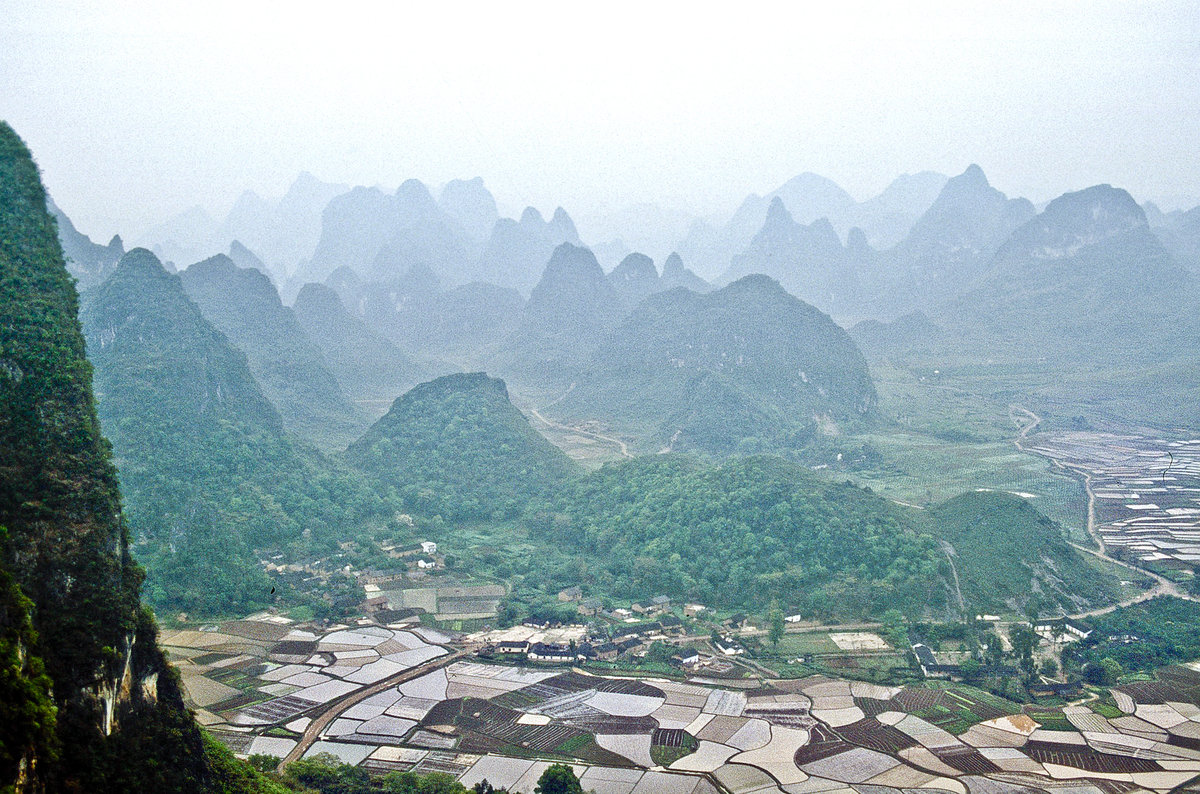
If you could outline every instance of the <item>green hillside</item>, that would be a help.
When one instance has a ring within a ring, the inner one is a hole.
[[[530,498],[554,493],[576,470],[574,463],[536,432],[509,400],[505,383],[481,373],[448,375],[420,385],[396,400],[388,413],[346,451],[348,460],[379,479],[387,490],[394,492],[416,510],[458,517],[517,515]]]
[[[1061,611],[1074,613],[1116,602],[1120,590],[1119,579],[1091,565],[1083,554],[1068,544],[1065,531],[1022,498],[1001,492],[968,492],[934,507],[926,513],[931,533],[952,547],[950,551],[968,613],[1007,611],[1021,613],[1033,598],[1045,614]]]
[[[834,484],[816,479],[807,469],[774,457],[733,458],[718,468],[683,455],[661,455],[609,466],[561,488],[554,498],[533,507],[524,519],[534,536],[584,556],[599,587],[634,599],[658,592],[728,606],[762,607],[775,597],[786,610],[824,618],[864,618],[897,607],[916,615],[940,612],[946,603],[946,562],[937,545],[906,510],[851,484]]]
[[[359,434],[366,424],[364,415],[348,401],[336,379],[327,367],[319,350],[307,336],[290,308],[283,306],[277,292],[267,276],[258,270],[238,268],[227,256],[219,255],[190,266],[181,275],[184,289],[206,318],[246,355],[252,373],[278,411],[286,427],[301,436],[328,449],[340,448]]]
[[[77,317],[78,297],[68,273],[37,169],[27,148],[8,125],[0,122],[0,462],[0,633],[0,790],[96,792],[121,791],[202,792],[217,788],[197,729],[157,643],[153,617],[138,604],[142,574],[130,557],[115,468],[97,419],[83,337]]]
[[[96,376],[99,418],[114,447],[139,559],[149,568],[148,599],[159,608],[203,614],[248,611],[269,604],[270,582],[259,566],[255,548],[285,547],[309,530],[308,545],[332,547],[348,527],[358,525],[377,502],[354,475],[286,436],[278,415],[251,374],[245,356],[208,322],[184,293],[179,276],[168,274],[150,252],[137,248],[124,257],[111,277],[90,295],[81,315]]]
[[[645,451],[698,449],[718,456],[745,449],[800,447],[813,438],[824,421],[858,420],[872,413],[877,399],[865,361],[850,336],[826,315],[788,294],[776,281],[756,274],[704,296],[681,288],[650,296],[601,344],[570,393],[552,411],[563,417],[600,419],[640,437]]]

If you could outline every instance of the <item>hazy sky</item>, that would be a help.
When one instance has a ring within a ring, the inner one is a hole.
[[[29,144],[57,201],[94,237],[133,231],[197,203],[221,218],[242,189],[279,196],[301,169],[330,181],[393,186],[411,176],[435,185],[457,177],[482,176],[505,208],[565,206],[578,215],[648,200],[725,215],[749,192],[766,192],[797,173],[814,170],[835,180],[861,200],[879,191],[898,173],[932,169],[952,174],[977,161],[999,189],[1039,200],[1102,181],[1125,187],[1140,199],[1200,195],[1200,2],[1086,2],[691,3],[418,3],[100,2],[61,3],[0,0],[0,113]]]

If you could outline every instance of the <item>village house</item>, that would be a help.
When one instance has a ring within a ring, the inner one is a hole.
[[[647,636],[655,633],[661,631],[662,627],[661,623],[657,622],[649,622],[628,625],[614,630],[611,637],[614,641],[618,639],[630,636]]]
[[[388,551],[389,556],[393,557],[402,558],[413,556],[424,553],[422,543],[412,543],[396,546],[392,546]]]
[[[553,663],[568,664],[575,661],[575,654],[568,645],[561,644],[535,643],[529,647],[528,654],[529,660]]]
[[[685,617],[692,618],[696,617],[708,609],[705,605],[693,603],[685,604],[683,611]]]
[[[733,656],[745,654],[745,648],[728,636],[726,636],[714,642],[714,646],[718,652],[726,656]]]
[[[591,597],[580,600],[577,610],[578,614],[587,617],[594,616],[600,613],[603,608],[603,603],[599,598]]]
[[[671,662],[677,666],[682,667],[691,667],[697,664],[700,659],[699,653],[693,648],[684,648],[678,653],[671,656]]]
[[[661,617],[658,621],[664,634],[679,634],[683,633],[684,629],[683,623],[681,619],[673,615],[668,614]]]
[[[604,661],[615,659],[618,655],[620,651],[617,645],[611,642],[606,642],[593,647],[593,652],[596,659]]]
[[[392,568],[388,569],[369,569],[363,572],[359,578],[361,584],[379,586],[401,582],[406,578],[407,571],[403,568]]]
[[[516,655],[521,655],[526,654],[529,650],[530,645],[527,641],[506,640],[499,642],[496,646],[496,652],[501,654]]]
[[[581,600],[582,596],[582,589],[578,586],[573,586],[559,591],[557,597],[559,602],[568,603]]]
[[[642,647],[644,643],[640,637],[632,636],[614,642],[617,648],[619,653],[627,653]]]
[[[438,547],[436,542],[426,541],[422,541],[419,543],[421,550],[421,552],[426,555],[436,555]]]
[[[668,596],[660,595],[651,599],[647,602],[633,604],[631,608],[636,613],[646,615],[654,615],[664,613],[670,609],[671,600]]]
[[[949,677],[951,671],[939,663],[934,655],[932,650],[926,645],[922,643],[912,644],[912,651],[916,658],[924,676],[927,678],[942,678]]]
[[[385,625],[396,624],[406,622],[411,622],[419,620],[419,615],[425,612],[422,609],[409,607],[396,609],[383,608],[375,612],[373,616],[378,623]]]
[[[1028,684],[1028,691],[1034,698],[1053,697],[1068,698],[1078,696],[1082,691],[1083,687],[1081,681],[1074,681],[1063,683],[1043,680]]]
[[[1092,627],[1068,617],[1064,618],[1040,619],[1034,623],[1034,631],[1051,639],[1067,641],[1075,641],[1087,638],[1092,632]]]

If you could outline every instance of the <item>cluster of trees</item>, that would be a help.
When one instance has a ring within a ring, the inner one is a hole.
[[[1093,633],[1063,656],[1082,671],[1087,679],[1098,683],[1113,683],[1123,672],[1146,671],[1171,664],[1200,658],[1200,638],[1195,629],[1200,623],[1200,603],[1162,596],[1090,619]]]
[[[412,772],[391,772],[374,779],[362,768],[342,763],[331,754],[323,753],[291,763],[279,779],[293,789],[299,791],[313,791],[322,794],[508,794],[507,790],[494,788],[486,779],[467,789],[452,776],[445,773],[433,773],[422,775]],[[534,789],[534,794],[583,794],[583,790],[572,768],[565,764],[552,764],[541,775]],[[252,761],[262,762],[266,759],[252,757]]]
[[[523,520],[535,537],[548,544],[567,546],[591,559],[590,574],[610,592],[639,597],[655,592],[730,605],[767,603],[773,598],[793,609],[820,617],[865,617],[895,607],[915,616],[944,603],[943,558],[932,538],[919,532],[904,513],[870,492],[848,484],[832,484],[818,480],[800,466],[770,457],[736,458],[717,468],[686,456],[664,455],[612,465],[563,487],[555,499],[533,505]]]

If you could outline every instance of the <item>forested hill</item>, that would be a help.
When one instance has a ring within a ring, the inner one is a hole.
[[[573,462],[532,428],[524,416],[510,403],[504,382],[481,373],[448,375],[418,386],[396,400],[388,413],[347,450],[348,460],[378,478],[385,489],[394,491],[415,509],[457,518],[518,514],[531,497],[552,494],[577,470]]]
[[[945,560],[936,543],[905,510],[857,486],[820,481],[804,468],[773,457],[735,458],[716,468],[685,455],[660,455],[611,465],[559,489],[554,497],[531,507],[524,520],[535,536],[586,556],[590,575],[602,579],[604,588],[631,598],[658,592],[725,605],[762,606],[777,597],[783,608],[825,618],[864,618],[897,607],[913,615],[941,611],[947,603]]]
[[[949,545],[946,550],[953,560],[964,600],[974,609],[992,612],[1021,611],[1036,606],[1046,613],[1074,613],[1116,602],[1120,592],[1119,579],[1090,564],[1086,557],[1068,544],[1063,528],[1037,511],[1028,501],[1010,494],[988,490],[964,493],[923,513],[934,535]]]
[[[168,274],[150,252],[137,248],[124,257],[111,277],[89,295],[81,315],[96,376],[99,417],[114,446],[139,560],[149,569],[148,598],[159,609],[200,614],[244,612],[267,605],[270,583],[260,567],[254,548],[287,547],[309,529],[308,548],[331,547],[379,503],[367,486],[349,470],[292,440],[251,374],[245,356],[205,319],[185,294],[179,276]]]
[[[304,332],[290,308],[283,306],[279,296],[267,276],[257,270],[238,268],[227,256],[219,255],[190,266],[182,274],[184,288],[208,321],[221,331],[246,355],[253,374],[289,429],[327,449],[339,448],[359,434],[366,425],[365,416],[350,403],[316,347]]]
[[[553,410],[570,418],[599,418],[634,432],[649,432],[641,446],[644,451],[697,449],[720,456],[744,449],[799,447],[812,438],[822,420],[856,420],[871,414],[878,399],[864,358],[849,335],[822,312],[788,294],[776,281],[764,275],[751,275],[705,296],[680,288],[648,297],[600,344],[572,390]]]
[[[0,527],[0,651],[5,665],[0,680],[0,790],[14,785],[21,775],[28,790],[99,792],[139,790],[161,792],[211,790],[212,783],[199,736],[156,642],[153,618],[138,605],[141,573],[130,559],[115,470],[95,413],[84,340],[77,317],[77,294],[67,271],[36,166],[28,150],[10,127],[0,121]]]

